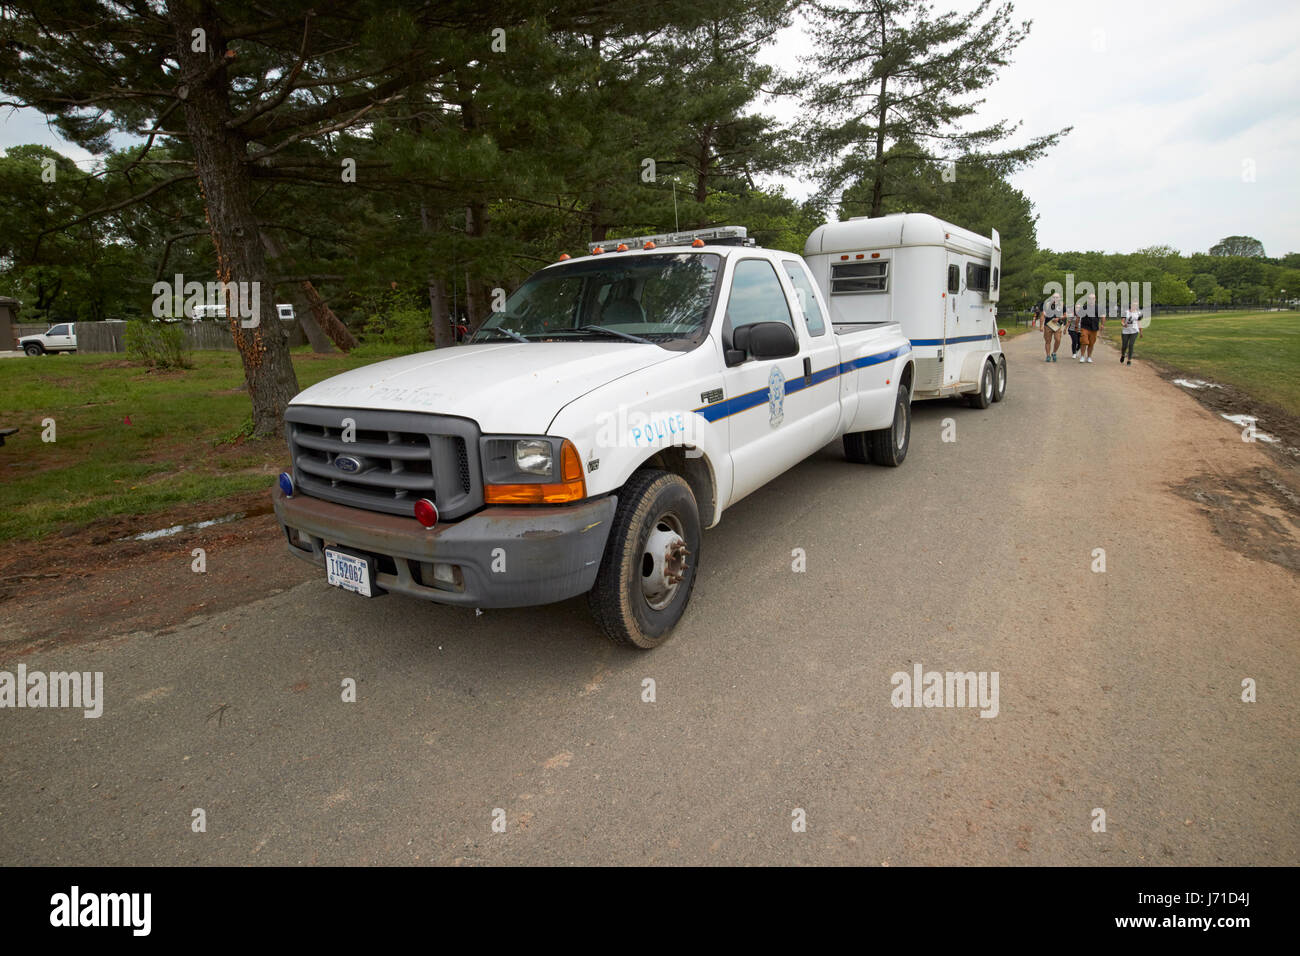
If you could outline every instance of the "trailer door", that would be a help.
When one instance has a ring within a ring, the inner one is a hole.
[[[942,370],[942,384],[947,387],[954,384],[960,379],[961,363],[958,356],[949,354],[948,339],[959,336],[959,322],[960,310],[966,287],[965,269],[962,256],[948,249],[946,256],[946,305],[943,328],[943,343],[939,352]]]
[[[996,303],[1000,296],[1000,269],[1001,261],[1000,238],[997,229],[991,229],[992,255],[990,285],[987,297],[990,302]]]

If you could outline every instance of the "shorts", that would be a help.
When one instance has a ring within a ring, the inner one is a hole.
[[[1056,339],[1061,334],[1060,330],[1054,332],[1044,324],[1043,329],[1043,333],[1045,341],[1050,342]]]
[[[1079,332],[1081,346],[1094,346],[1097,340],[1098,330],[1082,328]]]

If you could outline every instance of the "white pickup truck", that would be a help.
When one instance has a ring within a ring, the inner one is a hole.
[[[29,356],[38,356],[48,353],[73,352],[77,351],[76,323],[64,323],[53,326],[44,333],[26,336],[19,339],[19,349]]]
[[[542,269],[527,280],[465,345],[388,360],[330,378],[295,396],[284,418],[292,465],[273,492],[274,509],[293,553],[324,567],[329,583],[369,596],[388,590],[457,606],[504,607],[539,605],[588,593],[590,609],[606,634],[617,642],[650,649],[665,641],[687,606],[701,558],[702,529],[717,525],[725,509],[839,437],[849,461],[897,466],[908,453],[914,365],[910,343],[897,324],[834,325],[813,277],[799,255],[754,247],[741,227],[615,241]]]

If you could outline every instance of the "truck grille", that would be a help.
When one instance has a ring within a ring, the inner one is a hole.
[[[414,503],[423,497],[432,500],[446,519],[458,518],[482,505],[482,486],[477,479],[478,429],[472,421],[447,416],[355,409],[291,406],[286,413],[286,435],[293,461],[295,486],[304,494],[353,507],[410,516]]]

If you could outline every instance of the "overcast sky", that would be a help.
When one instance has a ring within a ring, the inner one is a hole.
[[[1244,234],[1260,239],[1270,257],[1300,250],[1300,25],[1300,4],[1292,0],[1183,0],[1176,2],[1105,0],[1090,3],[1017,0],[1016,18],[1033,20],[1033,28],[1008,69],[989,91],[979,119],[1022,119],[1025,137],[1071,125],[1075,130],[1052,153],[1012,180],[1036,204],[1040,245],[1054,249],[1129,251],[1155,244],[1169,244],[1186,253],[1205,250],[1225,235]],[[46,143],[85,163],[91,156],[57,139],[37,113],[0,110],[0,148],[28,142]],[[811,47],[797,25],[763,58],[788,68]],[[762,109],[788,121],[798,113],[794,103],[768,103]],[[935,0],[936,9],[970,9],[971,0]],[[788,182],[788,191],[801,197],[809,191],[802,183]]]

